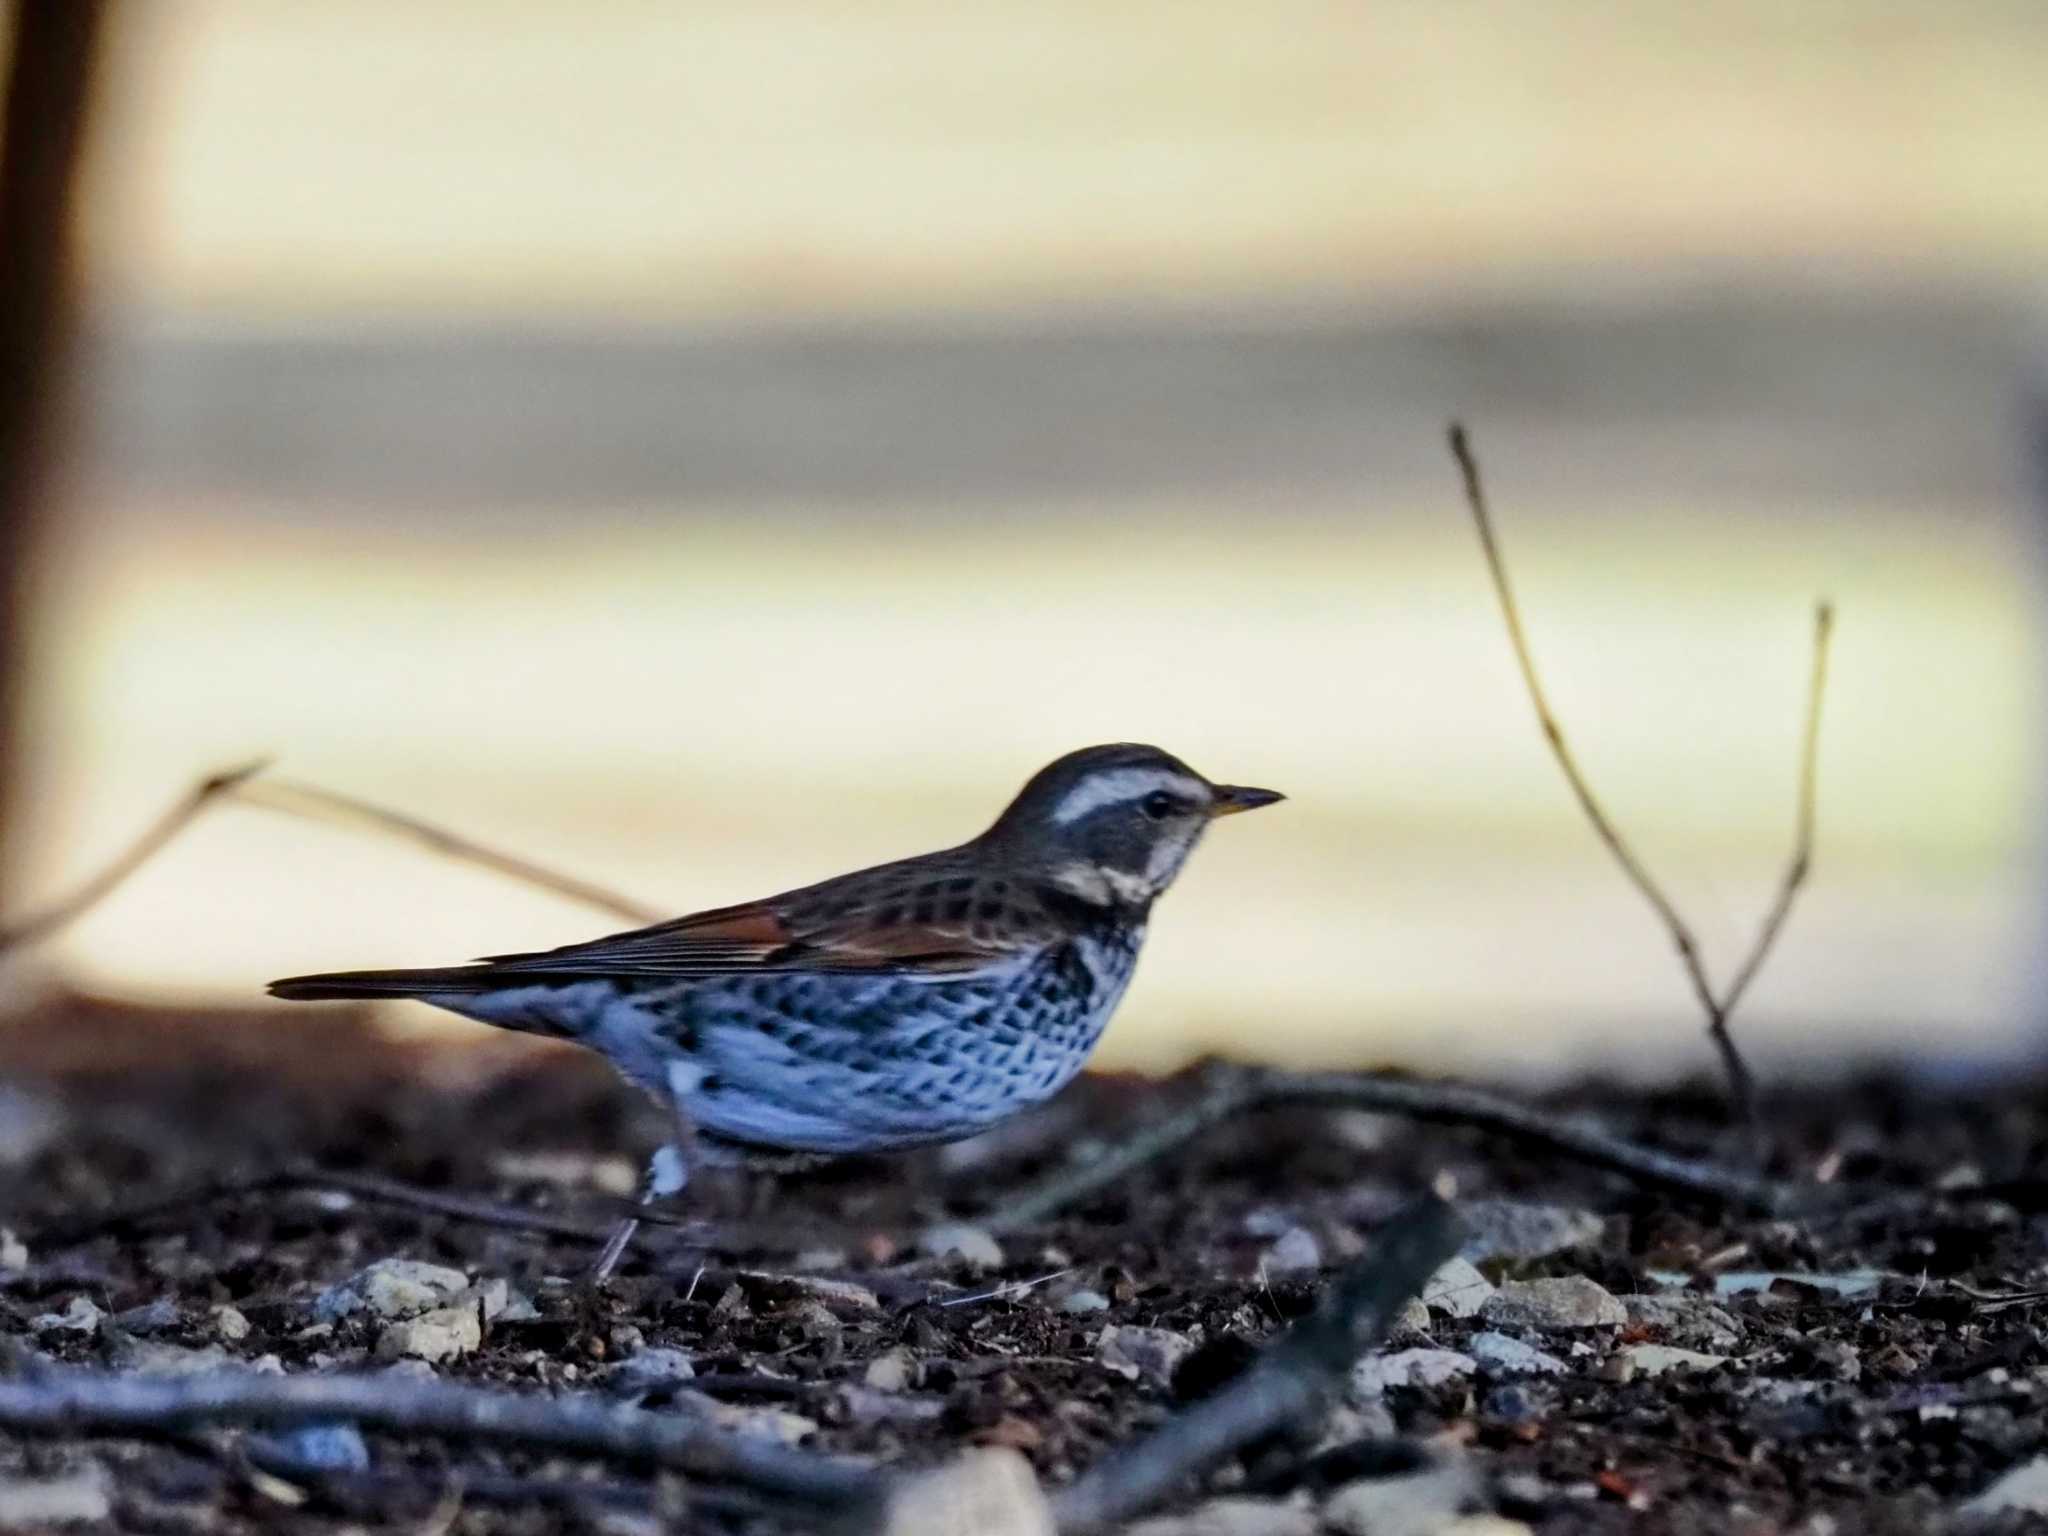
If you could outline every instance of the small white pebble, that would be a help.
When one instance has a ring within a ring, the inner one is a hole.
[[[1270,1272],[1283,1273],[1316,1270],[1322,1266],[1322,1255],[1320,1245],[1314,1235],[1304,1227],[1296,1226],[1288,1229],[1272,1244],[1265,1257],[1266,1266]]]
[[[1112,1326],[1104,1329],[1098,1342],[1098,1359],[1104,1366],[1129,1380],[1143,1379],[1156,1387],[1168,1388],[1179,1365],[1195,1349],[1195,1342],[1184,1334],[1164,1328],[1136,1326]]]
[[[481,1306],[484,1318],[488,1321],[497,1319],[507,1308],[512,1295],[508,1281],[501,1277],[478,1281],[473,1288],[473,1293]]]
[[[246,1316],[235,1306],[222,1304],[214,1307],[210,1314],[213,1330],[221,1339],[230,1342],[240,1342],[250,1335],[252,1327]]]
[[[901,1392],[908,1386],[915,1363],[906,1350],[894,1349],[879,1355],[869,1361],[864,1374],[865,1385],[874,1391],[892,1393]]]
[[[54,1312],[37,1315],[29,1325],[33,1332],[67,1331],[90,1333],[97,1331],[102,1317],[100,1309],[86,1296],[79,1295],[73,1297],[61,1313]]]
[[[927,1257],[944,1258],[956,1255],[971,1264],[986,1269],[1000,1268],[1005,1262],[1003,1250],[995,1238],[983,1228],[968,1223],[946,1222],[928,1228],[919,1236],[919,1248]]]

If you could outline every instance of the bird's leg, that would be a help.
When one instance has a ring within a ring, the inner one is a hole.
[[[688,1184],[689,1169],[681,1144],[672,1142],[659,1147],[652,1157],[641,1183],[637,1204],[644,1207],[680,1193]],[[595,1263],[585,1277],[584,1284],[591,1288],[601,1286],[613,1272],[641,1224],[638,1216],[626,1216],[615,1225]]]

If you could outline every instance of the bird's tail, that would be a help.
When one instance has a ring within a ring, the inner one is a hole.
[[[295,1001],[396,998],[483,992],[496,983],[487,978],[490,968],[486,966],[457,966],[453,967],[356,971],[318,974],[287,978],[270,982],[268,989],[270,996]]]

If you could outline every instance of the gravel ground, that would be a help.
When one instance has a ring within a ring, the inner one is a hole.
[[[37,1357],[168,1374],[236,1361],[287,1372],[372,1368],[535,1390],[595,1390],[706,1411],[809,1448],[925,1464],[972,1446],[1013,1448],[1052,1486],[1228,1377],[1317,1300],[1330,1268],[1370,1250],[1376,1225],[1421,1189],[1454,1193],[1474,1236],[1322,1425],[1217,1468],[1150,1532],[1859,1532],[2048,1529],[2039,1515],[1962,1508],[2042,1451],[2048,1372],[2036,1294],[2048,1283],[2048,1100],[2035,1083],[1949,1100],[1874,1081],[1784,1100],[1771,1115],[1778,1172],[1944,1189],[1946,1198],[1793,1224],[1697,1210],[1479,1136],[1328,1110],[1265,1115],[1040,1228],[992,1234],[1001,1195],[1162,1111],[1194,1084],[1093,1078],[1037,1120],[978,1143],[909,1158],[708,1180],[683,1225],[657,1228],[597,1299],[566,1285],[592,1254],[587,1241],[261,1177],[296,1164],[502,1204],[558,1224],[602,1226],[660,1121],[582,1054],[491,1037],[475,1045],[392,1043],[350,1013],[155,1013],[62,996],[42,1000],[0,1035],[0,1327],[18,1373]],[[798,1529],[744,1496],[576,1459],[371,1435],[343,1426],[283,1436],[200,1430],[138,1440],[0,1438],[0,1523],[15,1528],[214,1531],[392,1526],[438,1531]],[[1588,1084],[1557,1103],[1681,1151],[1738,1155],[1710,1094],[1645,1097]],[[1424,1443],[1425,1456],[1390,1454],[1392,1435]]]

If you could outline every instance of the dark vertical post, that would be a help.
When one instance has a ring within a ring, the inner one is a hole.
[[[103,0],[13,0],[8,18],[11,43],[0,142],[0,855],[18,808],[16,783],[26,615],[64,382],[64,359],[73,325],[73,241],[78,181],[106,6]]]

